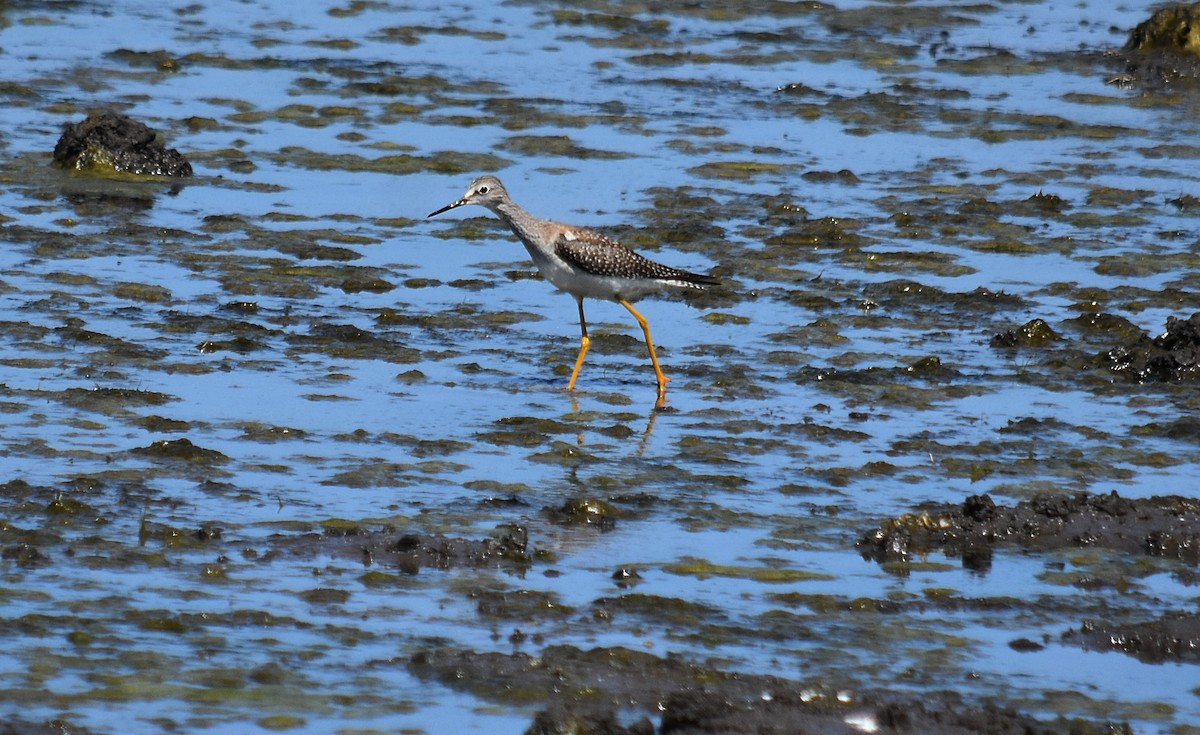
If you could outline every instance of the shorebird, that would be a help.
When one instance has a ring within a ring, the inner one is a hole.
[[[572,295],[577,301],[581,334],[581,345],[566,390],[573,391],[590,345],[584,308],[584,299],[589,297],[614,301],[625,307],[634,317],[642,329],[658,383],[656,408],[664,408],[667,380],[658,360],[647,320],[634,307],[632,302],[649,295],[674,290],[700,289],[720,282],[715,278],[670,267],[645,258],[618,242],[596,231],[534,216],[513,201],[501,181],[495,176],[486,175],[475,179],[461,198],[429,214],[432,217],[463,205],[474,204],[486,207],[507,224],[525,247],[543,277],[556,287]]]

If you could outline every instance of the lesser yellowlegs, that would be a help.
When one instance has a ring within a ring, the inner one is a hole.
[[[490,175],[477,178],[460,199],[431,213],[429,218],[469,203],[486,207],[502,219],[523,243],[541,274],[556,287],[571,294],[577,301],[581,333],[581,345],[567,388],[573,390],[590,345],[583,303],[586,296],[614,301],[625,307],[641,325],[658,383],[657,407],[664,407],[667,378],[659,363],[647,321],[631,303],[648,295],[678,289],[700,289],[720,282],[715,278],[670,267],[647,259],[614,240],[592,230],[536,217],[514,202],[499,179]]]

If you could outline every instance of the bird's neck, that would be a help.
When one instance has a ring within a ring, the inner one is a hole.
[[[493,210],[512,230],[522,241],[528,242],[535,238],[535,234],[527,229],[525,225],[538,220],[516,203],[509,201],[496,203]]]

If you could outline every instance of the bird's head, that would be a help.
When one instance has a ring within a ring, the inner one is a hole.
[[[455,208],[469,204],[477,204],[492,209],[507,198],[507,193],[501,181],[496,176],[486,175],[474,180],[461,198],[427,215],[432,217]]]

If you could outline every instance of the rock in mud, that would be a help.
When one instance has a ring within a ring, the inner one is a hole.
[[[1041,551],[1063,548],[1094,547],[1179,559],[1191,564],[1200,563],[1200,500],[1178,496],[1159,496],[1143,499],[1124,499],[1115,492],[1103,496],[1084,492],[1068,494],[1045,493],[1011,507],[998,505],[987,494],[968,497],[960,506],[945,506],[894,518],[863,536],[857,546],[865,559],[881,562],[909,561],[912,556],[939,550],[951,557],[958,557],[969,567],[987,567],[993,548],[1001,543]]]
[[[107,110],[90,113],[83,121],[65,124],[64,130],[54,149],[53,158],[56,164],[67,169],[104,175],[113,173],[173,177],[192,176],[192,166],[178,150],[165,148],[157,139],[156,132],[144,124],[124,115]]]

